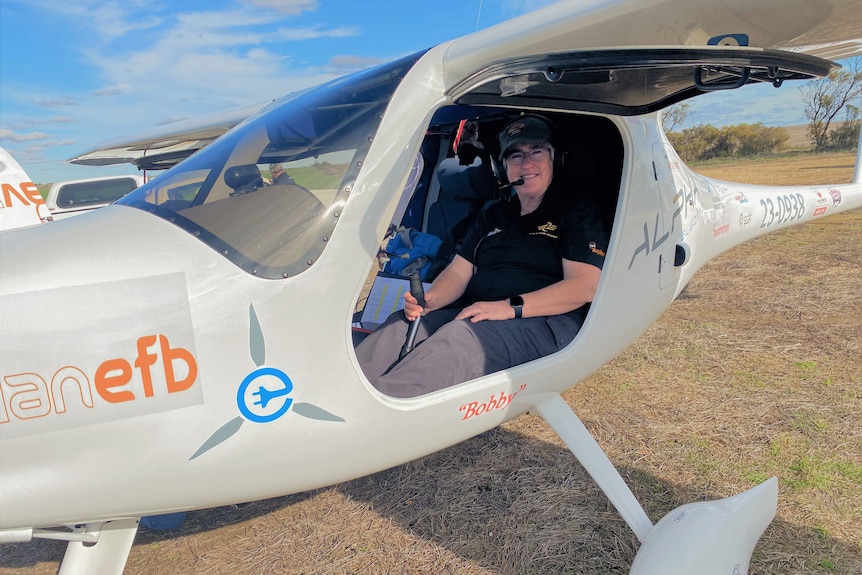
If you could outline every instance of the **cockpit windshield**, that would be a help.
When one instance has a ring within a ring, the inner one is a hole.
[[[358,73],[280,100],[224,135],[220,139],[117,202],[148,211],[189,231],[247,272],[266,278],[281,278],[296,275],[315,262],[329,239],[395,87],[422,54],[415,54],[395,62]]]

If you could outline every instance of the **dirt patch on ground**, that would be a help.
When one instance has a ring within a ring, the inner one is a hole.
[[[762,237],[726,253],[699,271],[683,294],[637,342],[608,365],[564,395],[616,465],[654,522],[680,504],[732,495],[774,475],[779,478],[779,513],[755,550],[750,574],[862,573],[862,275],[862,213],[858,210]],[[139,531],[125,574],[464,574],[627,574],[638,545],[635,537],[586,473],[542,420],[528,414],[467,442],[412,463],[326,489],[248,504],[191,512],[183,527],[171,532]],[[836,181],[849,181],[854,164],[851,154],[698,168],[714,177],[764,183]],[[42,541],[0,547],[0,574],[56,574],[64,545]]]

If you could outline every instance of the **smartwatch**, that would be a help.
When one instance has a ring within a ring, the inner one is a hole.
[[[522,296],[518,295],[519,296],[513,296],[509,298],[509,302],[513,309],[515,314],[515,318],[522,318],[522,310],[524,302]]]

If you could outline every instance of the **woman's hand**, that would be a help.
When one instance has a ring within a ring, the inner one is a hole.
[[[515,311],[506,299],[499,301],[489,301],[477,302],[463,309],[455,318],[456,320],[467,319],[474,323],[485,320],[502,320],[513,319],[515,316]]]
[[[430,288],[426,289],[424,294],[425,304],[424,310],[409,292],[405,292],[404,297],[405,304],[404,311],[405,316],[408,321],[413,321],[425,313],[445,307],[458,299],[464,292],[473,272],[473,266],[460,255],[456,255],[452,262],[446,267],[434,281]]]
[[[418,300],[408,291],[406,291],[403,296],[405,303],[404,310],[404,314],[407,320],[412,322],[419,318],[423,312],[424,308],[418,304]],[[425,299],[426,301],[426,306],[429,305],[429,293],[426,293]],[[433,295],[432,300],[433,302]]]

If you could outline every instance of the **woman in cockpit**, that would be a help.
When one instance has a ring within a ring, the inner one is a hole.
[[[544,117],[527,114],[508,123],[499,134],[502,163],[516,194],[508,201],[495,202],[480,214],[452,262],[442,271],[425,294],[424,309],[410,293],[406,293],[404,311],[395,313],[356,348],[357,357],[371,383],[385,394],[396,397],[415,397],[536,359],[564,348],[578,333],[596,290],[610,234],[594,206],[575,200],[568,186],[554,179],[553,125]],[[423,315],[412,353],[398,360],[410,323]]]

